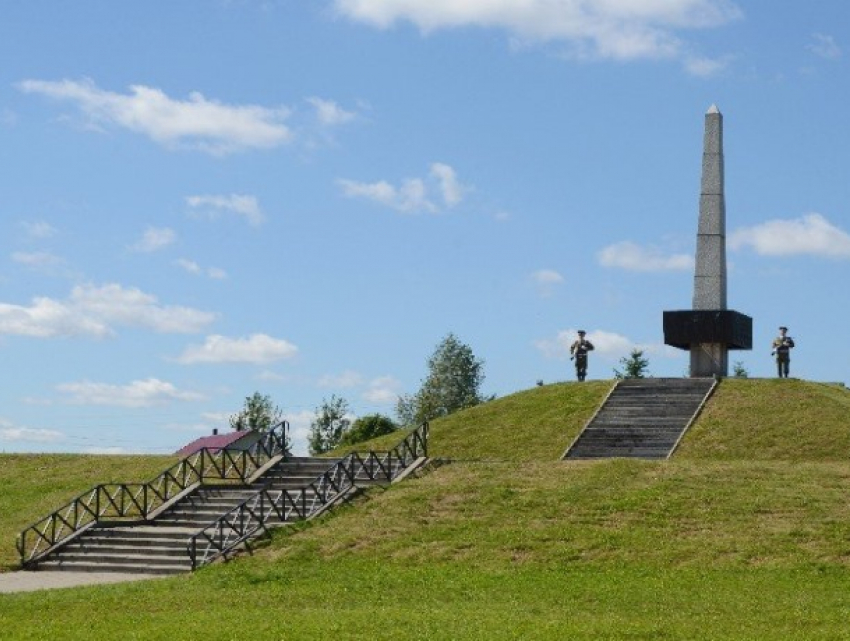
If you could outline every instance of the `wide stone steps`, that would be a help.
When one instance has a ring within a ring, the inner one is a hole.
[[[615,427],[620,426],[670,426],[672,427],[680,425],[683,420],[687,420],[691,417],[693,412],[668,415],[654,415],[641,413],[640,415],[628,414],[611,414],[607,413],[603,416],[599,416],[597,421],[594,424],[595,427],[607,426]]]
[[[192,569],[189,548],[191,537],[242,503],[256,496],[258,491],[264,487],[273,492],[285,489],[292,495],[300,497],[302,488],[308,503],[314,499],[315,491],[306,487],[336,463],[338,459],[301,457],[292,457],[271,468],[255,483],[247,485],[203,485],[161,513],[152,521],[143,523],[113,524],[91,527],[38,563],[38,569],[95,572],[117,572],[159,574],[183,573]]]
[[[97,572],[119,572],[157,574],[172,574],[185,572],[191,569],[187,546],[188,537],[193,533],[194,529],[147,526],[94,527],[61,549],[59,553],[39,563],[39,569]]]
[[[205,526],[222,515],[256,494],[262,485],[251,486],[223,486],[203,487],[188,496],[158,516],[156,520],[157,524],[174,527],[199,528]]]
[[[38,569],[48,571],[89,572],[113,572],[131,574],[167,575],[182,574],[192,570],[190,561],[180,565],[162,564],[158,557],[133,556],[135,557],[125,557],[116,563],[102,562],[92,562],[88,560],[77,562],[61,558],[46,560],[39,563]]]
[[[603,405],[568,449],[563,458],[568,459],[588,459],[621,457],[655,459],[667,458],[705,401],[716,382],[712,379],[663,379],[630,379],[619,381]]]

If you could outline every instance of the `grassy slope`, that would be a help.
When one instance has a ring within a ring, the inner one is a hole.
[[[250,559],[203,569],[195,575],[133,585],[73,589],[43,594],[0,595],[0,627],[16,638],[137,638],[141,639],[328,638],[336,631],[351,639],[772,638],[850,638],[846,623],[850,608],[850,462],[849,393],[841,388],[794,381],[726,380],[722,384],[674,459],[668,462],[620,461],[557,463],[557,459],[608,390],[609,384],[549,386],[524,392],[433,423],[432,454],[460,459],[485,458],[491,462],[457,462],[367,497],[316,522],[279,532]],[[137,605],[131,612],[124,608],[128,598]]]
[[[144,481],[149,480],[175,462],[174,457],[47,454],[2,454],[0,458],[0,552],[0,571],[9,568],[19,560],[15,547],[15,538],[20,531],[95,485],[100,483]]]
[[[712,399],[676,454],[676,458],[727,460],[850,461],[850,391],[840,386],[802,381],[777,379],[757,380],[726,379],[718,388],[716,398]]]
[[[456,459],[543,460],[558,460],[611,389],[612,382],[594,381],[581,385],[574,383],[555,384],[521,392],[435,421],[431,425],[429,456]],[[391,447],[400,440],[398,435],[392,434],[349,449],[372,448],[378,450]]]

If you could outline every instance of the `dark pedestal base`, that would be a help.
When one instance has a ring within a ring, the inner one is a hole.
[[[690,371],[691,377],[728,376],[728,350],[752,350],[752,319],[748,316],[732,310],[688,310],[686,311],[664,311],[663,316],[664,340],[665,344],[690,351],[691,356]]]

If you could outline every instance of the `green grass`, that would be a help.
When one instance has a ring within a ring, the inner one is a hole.
[[[456,562],[497,570],[506,566],[560,567],[587,563],[618,566],[632,564],[662,568],[723,566],[732,568],[850,566],[850,463],[810,463],[792,466],[773,462],[666,463],[620,460],[582,463],[462,463],[443,466],[423,478],[406,482],[349,510],[338,512],[318,530],[282,538],[263,554],[276,561],[302,559],[306,550],[323,559],[365,555],[412,564]]]
[[[750,459],[799,461],[818,460],[850,461],[850,391],[841,386],[782,379],[753,380],[725,379],[675,456],[706,460]]]
[[[544,386],[521,392],[433,421],[430,426],[429,456],[456,459],[536,460],[558,460],[613,387],[611,381],[595,381],[585,383],[564,383]],[[371,448],[379,450],[394,446],[403,435],[391,434],[351,448],[340,449],[337,453]]]
[[[391,562],[378,563],[365,559],[338,559],[322,563],[305,561],[302,565],[264,564],[256,560],[200,572],[197,576],[136,584],[73,589],[32,595],[0,595],[0,628],[8,639],[125,639],[145,641],[276,639],[299,640],[333,639],[511,640],[520,639],[846,639],[850,581],[845,573],[820,569],[739,571],[722,568],[655,569],[632,565],[620,568],[596,566],[531,568],[472,569],[457,563],[416,566]]]
[[[561,462],[557,459],[610,388],[610,383],[552,385],[523,392],[432,423],[432,455],[456,460],[384,490],[378,489],[313,522],[277,532],[249,557],[205,568],[193,575],[146,582],[0,596],[0,637],[12,639],[329,639],[556,639],[850,639],[850,470],[847,390],[799,381],[724,380],[673,460],[662,462],[633,461]],[[28,503],[3,497],[4,525],[7,505],[24,512]],[[0,457],[7,479],[21,458]],[[55,477],[52,483],[74,485],[78,479]]]
[[[155,456],[125,456],[46,454],[0,454],[0,553],[0,571],[9,569],[19,561],[15,546],[15,538],[19,532],[90,488],[101,483],[148,481],[175,462],[175,457]]]

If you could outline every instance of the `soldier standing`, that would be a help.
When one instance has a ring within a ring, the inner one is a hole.
[[[795,345],[794,341],[791,337],[787,335],[788,327],[781,326],[779,329],[780,335],[772,341],[772,350],[771,354],[775,356],[777,365],[778,376],[787,378],[789,376],[790,362],[790,351]]]
[[[578,330],[578,339],[570,346],[571,360],[575,360],[576,373],[578,381],[584,381],[586,377],[588,358],[587,354],[595,348],[590,341],[585,339],[586,332],[583,330]]]

